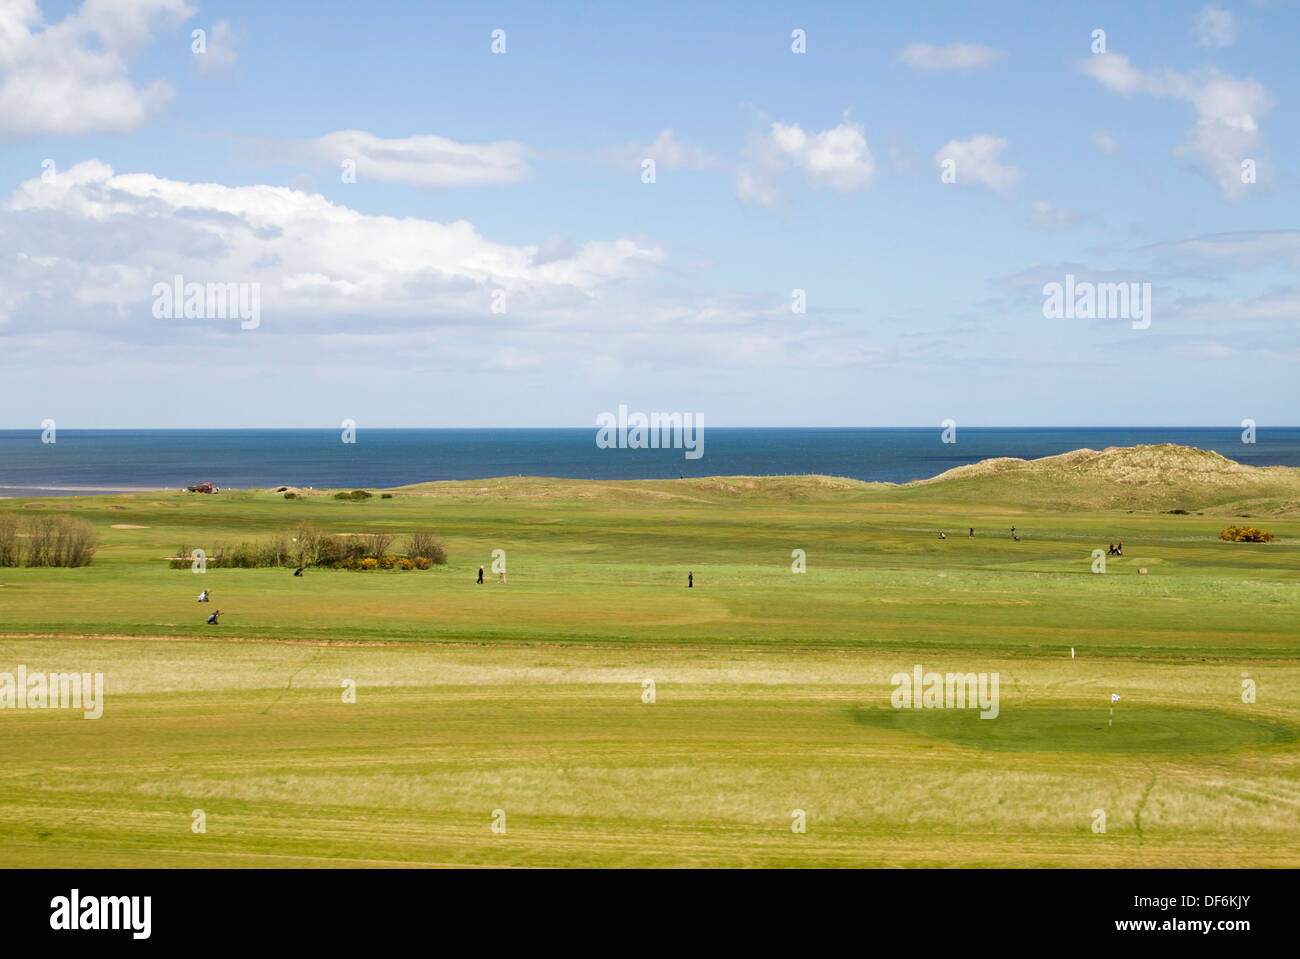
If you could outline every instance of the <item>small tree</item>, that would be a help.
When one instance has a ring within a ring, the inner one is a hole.
[[[445,544],[430,531],[415,531],[408,535],[406,547],[406,554],[413,559],[417,557],[425,557],[435,564],[441,565],[446,564],[448,558]]]
[[[18,517],[12,514],[0,514],[0,567],[11,567],[18,566],[20,561],[20,544],[18,536]]]

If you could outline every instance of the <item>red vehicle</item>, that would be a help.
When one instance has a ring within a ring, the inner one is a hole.
[[[204,483],[188,487],[187,488],[187,492],[208,493],[214,493],[218,490],[210,483]]]

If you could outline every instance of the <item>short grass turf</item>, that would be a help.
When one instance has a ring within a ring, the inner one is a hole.
[[[1285,509],[1247,518],[1280,536],[1274,544],[1223,544],[1216,534],[1256,507],[1226,504],[1182,514],[996,505],[963,486],[959,503],[937,491],[792,480],[607,484],[525,480],[427,486],[360,503],[262,494],[160,494],[0,502],[2,510],[66,512],[89,519],[102,533],[96,563],[82,570],[0,569],[0,670],[103,671],[107,696],[102,720],[63,710],[0,710],[0,864],[17,866],[504,865],[531,866],[1295,866],[1300,863],[1300,520]],[[293,529],[303,518],[337,532],[434,530],[448,542],[450,565],[425,572],[170,570],[166,559],[182,545],[205,548]],[[892,710],[890,677],[919,663],[927,670],[1000,674],[999,718],[982,721],[974,710]],[[1093,575],[1091,550],[1119,539],[1127,554]],[[509,584],[492,582],[492,550],[506,550]],[[807,573],[791,572],[793,549],[806,551]],[[1257,702],[1242,702],[1243,682],[1256,683]],[[202,625],[214,608],[224,610],[220,628]],[[194,811],[203,810],[207,832],[192,831]],[[344,681],[356,684],[356,703],[343,702]],[[212,606],[194,603],[200,588],[212,590]],[[807,831],[791,831],[799,809]]]

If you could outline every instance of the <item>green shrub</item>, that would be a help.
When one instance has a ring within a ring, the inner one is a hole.
[[[250,569],[268,565],[264,562],[262,548],[256,543],[240,542],[233,545],[222,544],[217,546],[213,553],[208,557],[207,564],[210,568],[236,569]]]
[[[409,534],[406,545],[407,556],[428,558],[433,564],[442,565],[446,564],[448,559],[445,544],[432,533],[427,531],[416,531]]]
[[[284,499],[295,499],[299,498],[299,494],[291,491],[283,493]]]
[[[263,540],[219,545],[208,551],[207,564],[213,568],[251,568],[307,566],[354,570],[375,569],[425,570],[448,562],[445,544],[429,531],[415,531],[398,542],[391,532],[371,532],[348,536],[323,532],[310,522],[299,522],[293,538],[286,532],[274,533]],[[17,564],[23,564],[29,540],[18,532],[19,521],[11,514],[0,514],[0,566],[5,565],[6,556],[15,555]],[[188,569],[191,564],[191,548],[183,545],[167,560],[172,569]],[[42,557],[48,552],[44,537],[36,541]],[[56,545],[56,555],[62,557],[67,548]],[[60,517],[44,517],[49,522]]]
[[[57,567],[79,567],[89,565],[95,555],[97,534],[93,526],[84,519],[62,515],[31,516],[23,526],[25,532],[19,533],[20,522],[16,516],[0,516],[0,566]]]
[[[394,538],[393,534],[382,532],[371,532],[358,537],[353,537],[353,541],[364,551],[364,555],[377,557],[382,557],[391,552],[391,548]]]
[[[346,543],[343,538],[333,534],[325,533],[319,535],[316,540],[316,557],[315,564],[323,566],[337,566],[349,557],[358,558],[350,550],[350,544]]]
[[[293,554],[292,545],[285,533],[276,533],[261,547],[258,565],[268,567],[284,567],[290,565]]]
[[[18,527],[18,517],[12,514],[0,514],[0,567],[10,567],[18,565],[20,553],[20,545],[17,533]]]
[[[334,499],[359,501],[371,498],[373,494],[364,490],[357,489],[350,491],[341,491],[334,494]]]
[[[389,493],[381,493],[381,499],[392,499],[394,494]]]

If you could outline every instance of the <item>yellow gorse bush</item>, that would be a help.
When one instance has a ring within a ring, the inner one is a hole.
[[[1220,532],[1220,539],[1231,542],[1269,542],[1274,538],[1272,534],[1252,526],[1246,527],[1231,526]]]

